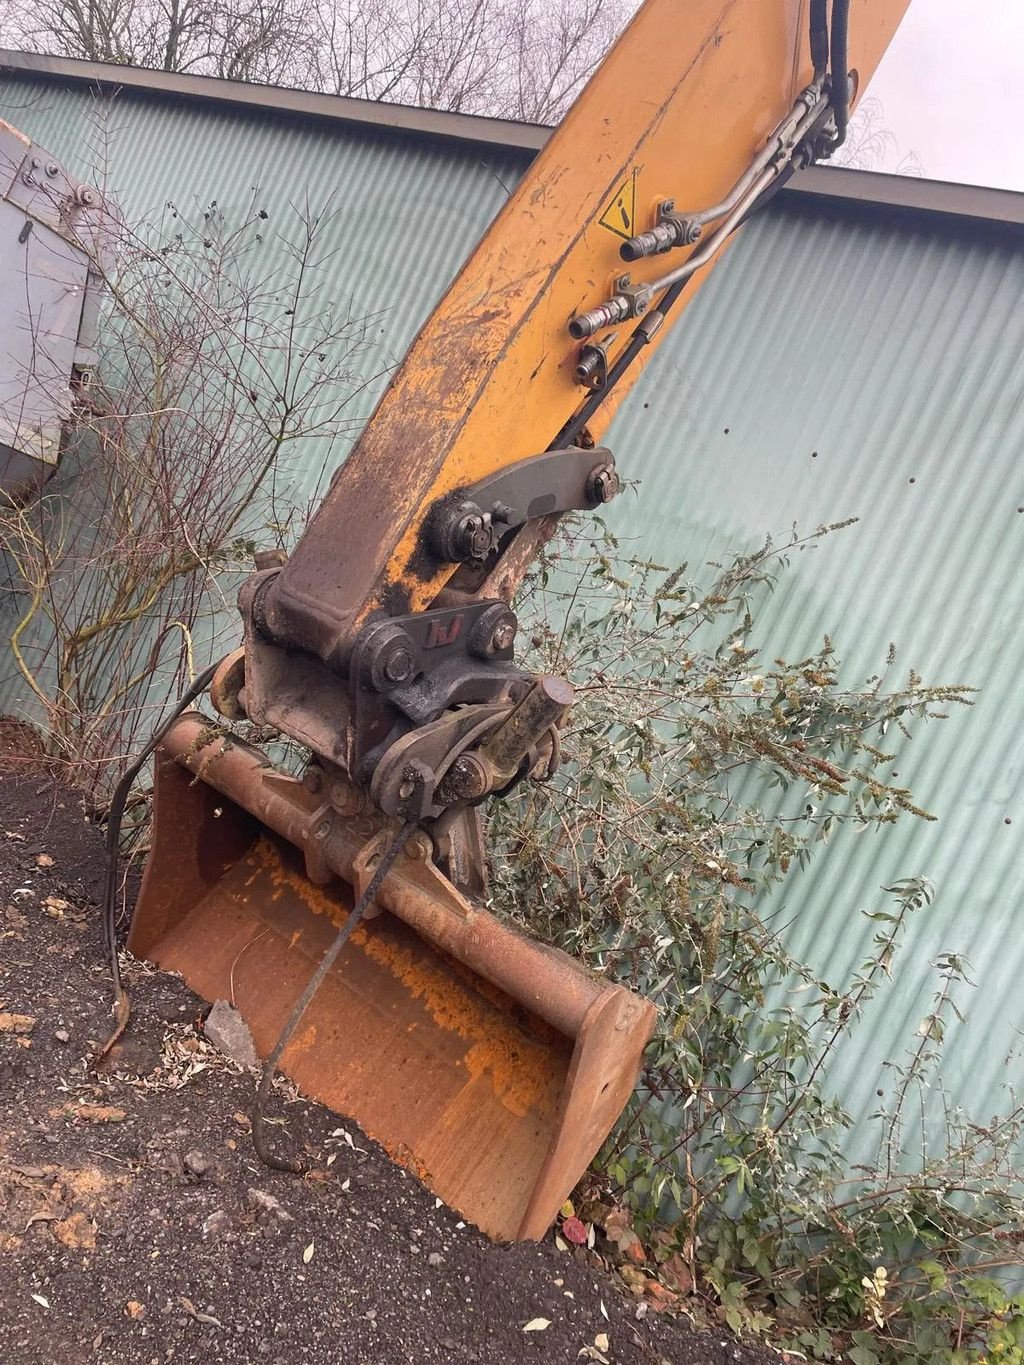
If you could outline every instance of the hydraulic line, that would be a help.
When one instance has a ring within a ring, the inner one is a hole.
[[[830,108],[828,99],[815,86],[804,91],[793,110],[721,205],[685,221],[704,223],[710,215],[726,215],[713,232],[682,264],[662,277],[631,290],[627,286],[594,308],[575,315],[568,324],[569,335],[582,340],[606,327],[643,314],[650,299],[654,294],[688,278],[710,261],[742,220],[747,217],[769,187],[778,179],[820,127]],[[624,246],[637,248],[636,257],[651,253],[643,249],[645,242],[656,236],[657,230],[632,239]]]
[[[814,68],[814,77],[816,81],[823,78],[828,67],[829,44],[827,9],[827,0],[811,0],[810,19],[810,51]]]
[[[780,122],[750,165],[720,202],[698,212],[681,214],[674,212],[665,215],[655,228],[635,236],[622,244],[620,251],[623,260],[630,262],[669,250],[674,246],[692,245],[699,240],[705,227],[735,213],[756,198],[771,180],[780,174],[806,135],[808,126],[817,118],[823,106],[823,76],[816,73],[814,80],[802,93],[786,117]]]
[[[837,135],[834,147],[838,148],[845,141],[849,119],[849,81],[848,58],[849,17],[850,5],[849,0],[833,0],[832,22],[830,43],[831,95]]]
[[[670,287],[654,309],[650,310],[633,332],[629,341],[613,365],[609,367],[604,385],[590,395],[556,437],[549,448],[553,451],[577,444],[585,426],[652,337],[656,328],[662,324],[688,283],[688,278]]]
[[[791,157],[787,165],[761,173],[754,192],[750,194],[750,175],[759,168],[756,161],[724,202],[699,217],[703,219],[734,200],[735,191],[741,186],[748,192],[715,234],[679,268],[651,285],[652,290],[666,290],[655,306],[644,315],[620,355],[609,368],[602,388],[592,391],[548,447],[553,451],[578,442],[586,425],[666,319],[689,280],[738,227],[768,202],[797,169]],[[835,147],[845,139],[849,112],[848,42],[849,25],[849,0],[833,0],[831,34],[828,27],[827,0],[810,0],[810,49],[815,71],[811,88],[819,88],[830,68],[830,99],[817,102],[800,121],[800,141],[811,146],[829,112],[834,116],[838,135]],[[593,333],[586,328],[585,315],[576,329],[569,330],[580,339]]]

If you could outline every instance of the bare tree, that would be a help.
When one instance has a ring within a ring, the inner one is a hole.
[[[5,43],[53,54],[172,71],[200,73],[253,82],[295,85],[329,93],[545,123],[557,120],[601,58],[636,5],[634,0],[21,0],[10,7],[0,28]]]
[[[328,2],[319,9],[320,32],[312,78],[317,88],[335,93],[542,123],[556,121],[600,60],[634,6],[627,0],[431,0],[416,4],[403,0],[373,0],[365,4]]]
[[[272,83],[287,80],[305,56],[317,22],[315,0],[159,0],[28,0],[6,15],[4,40],[58,55],[172,71],[201,72],[231,78]]]

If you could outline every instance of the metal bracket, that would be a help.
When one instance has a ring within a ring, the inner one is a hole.
[[[517,619],[506,603],[486,600],[370,622],[357,637],[350,657],[349,686],[353,733],[354,774],[364,782],[379,755],[405,728],[432,723],[454,704],[505,701],[522,676],[513,663]]]
[[[551,776],[558,765],[560,750],[557,730],[563,724],[573,697],[571,686],[559,678],[543,677],[534,679],[526,692],[514,703],[461,707],[447,712],[431,724],[415,729],[387,747],[375,766],[370,786],[371,800],[386,814],[419,821],[436,819],[452,807],[477,803],[493,793],[504,791],[529,774],[541,780]]]
[[[508,532],[526,522],[554,513],[595,508],[615,496],[620,489],[612,454],[605,448],[584,449],[572,447],[543,453],[513,465],[437,501],[423,522],[427,550],[445,563],[484,560]]]
[[[370,796],[375,805],[389,815],[423,820],[436,818],[458,800],[482,799],[486,790],[441,794],[442,783],[463,751],[488,735],[512,714],[513,705],[506,704],[469,706],[447,713],[432,723],[412,731],[389,746],[375,767],[370,786]]]
[[[383,829],[366,842],[352,860],[352,866],[354,897],[357,903],[372,880],[378,859],[390,845],[392,836],[389,830]],[[370,920],[380,915],[382,908],[374,901],[365,908],[363,919]]]

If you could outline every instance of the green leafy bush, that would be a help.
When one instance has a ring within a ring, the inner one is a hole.
[[[924,878],[908,878],[884,889],[865,913],[876,928],[870,952],[846,981],[829,983],[792,956],[769,916],[771,890],[808,863],[840,825],[867,827],[932,817],[885,774],[914,729],[971,700],[969,687],[928,685],[912,671],[894,687],[895,649],[881,674],[852,689],[843,682],[833,642],[796,662],[767,658],[755,642],[756,615],[793,555],[808,553],[845,522],[706,568],[702,575],[626,560],[600,526],[580,556],[560,549],[542,562],[520,606],[535,669],[567,675],[578,691],[562,770],[548,789],[526,788],[491,813],[494,904],[539,935],[655,1000],[660,1016],[635,1099],[598,1162],[605,1188],[668,1253],[682,1257],[695,1283],[734,1328],[767,1331],[806,1357],[856,1362],[1018,1360],[1024,1333],[1020,1304],[984,1274],[1017,1259],[1021,1204],[1008,1161],[1022,1133],[1018,1107],[983,1126],[945,1110],[935,1068],[945,1028],[957,1013],[956,990],[970,985],[965,961],[951,953],[936,961],[936,998],[904,1058],[892,1060],[895,1100],[872,1116],[879,1152],[871,1168],[846,1169],[840,1145],[850,1118],[827,1086],[827,1061],[876,995],[890,987],[892,964],[911,917],[925,911],[933,893]],[[926,1090],[947,1131],[938,1153],[924,1149],[909,1108]]]

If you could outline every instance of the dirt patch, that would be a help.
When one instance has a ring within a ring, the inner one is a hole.
[[[33,772],[43,765],[45,757],[45,750],[41,735],[33,726],[8,715],[0,715],[0,772]]]
[[[0,1010],[33,1022],[0,1032],[0,1310],[5,1365],[67,1365],[68,1360],[155,1365],[168,1361],[397,1365],[401,1362],[573,1362],[602,1358],[625,1365],[764,1365],[773,1355],[739,1345],[724,1333],[697,1334],[686,1320],[648,1311],[587,1259],[585,1247],[565,1253],[549,1242],[498,1247],[464,1224],[346,1120],[281,1088],[276,1098],[274,1139],[315,1163],[318,1179],[299,1179],[264,1169],[252,1153],[247,1114],[255,1089],[252,1075],[207,1044],[197,1027],[205,1006],[176,979],[136,963],[128,969],[134,1020],[108,1075],[90,1077],[82,1059],[109,1028],[109,999],[97,910],[103,871],[102,840],[75,796],[42,778],[0,776]]]

